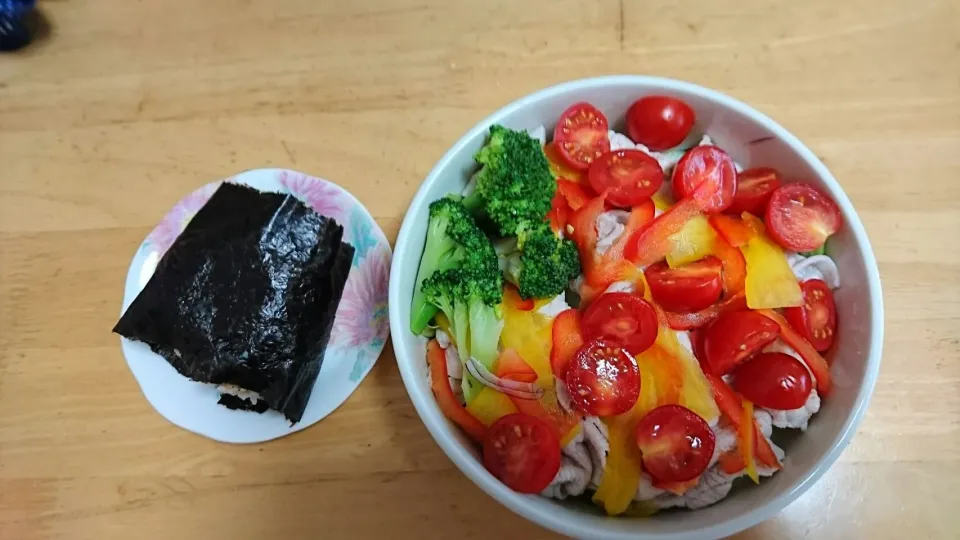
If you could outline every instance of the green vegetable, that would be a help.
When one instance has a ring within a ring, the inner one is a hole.
[[[575,244],[569,240],[558,238],[546,223],[542,223],[520,231],[516,243],[512,245],[506,242],[498,243],[498,251],[501,256],[501,265],[507,280],[517,286],[521,298],[550,298],[562,292],[573,278],[579,275],[581,267],[578,252]]]
[[[476,174],[476,190],[463,201],[470,210],[480,211],[494,223],[501,236],[515,236],[528,223],[541,223],[550,209],[552,199],[556,190],[556,182],[550,171],[547,159],[538,141],[522,131],[514,131],[499,125],[490,127],[490,136],[487,143],[475,156],[475,160],[484,167]]]
[[[806,252],[801,252],[800,254],[806,257],[808,257],[816,255],[824,255],[825,253],[825,243],[818,248],[812,251]]]
[[[435,201],[430,205],[428,228],[425,245],[416,280],[411,310],[411,330],[416,334],[421,334],[437,312],[437,307],[427,301],[422,290],[423,282],[436,272],[467,266],[475,268],[485,268],[489,271],[497,269],[496,255],[489,240],[477,226],[473,217],[456,196],[448,196]]]
[[[450,328],[462,363],[468,361],[471,356],[491,370],[498,355],[498,346],[504,323],[500,306],[503,290],[502,276],[496,266],[496,258],[491,245],[488,253],[493,257],[493,267],[486,263],[478,267],[464,266],[436,272],[423,282],[422,291],[428,301],[442,311],[450,322]],[[481,388],[465,371],[462,384],[465,400],[469,403]]]

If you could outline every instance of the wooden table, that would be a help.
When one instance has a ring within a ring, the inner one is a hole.
[[[881,376],[871,407],[853,443],[823,480],[778,517],[744,534],[741,538],[957,538],[960,520],[960,233],[960,8],[956,1],[917,0],[703,1],[530,1],[354,0],[349,2],[221,0],[40,0],[49,27],[40,41],[20,54],[0,58],[0,539],[408,538],[537,538],[551,535],[502,508],[458,472],[430,438],[407,397],[389,347],[368,379],[340,410],[307,431],[264,445],[232,446],[213,442],[167,424],[145,401],[123,360],[112,326],[119,312],[125,270],[138,243],[174,201],[198,185],[250,168],[285,165],[334,180],[358,193],[392,239],[416,188],[443,152],[474,123],[510,100],[559,81],[607,73],[648,73],[695,81],[752,103],[797,134],[830,166],[860,211],[880,262],[887,312],[887,339]]]

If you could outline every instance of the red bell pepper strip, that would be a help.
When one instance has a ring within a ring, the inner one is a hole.
[[[717,237],[714,242],[713,253],[721,260],[724,297],[729,298],[745,290],[746,277],[747,271],[746,262],[741,250],[731,245],[721,237]]]
[[[449,382],[445,355],[437,340],[430,340],[427,345],[427,360],[431,378],[431,385],[434,395],[441,410],[446,417],[458,425],[474,440],[482,442],[486,433],[486,426],[471,414],[457,401]]]
[[[827,396],[832,388],[832,380],[828,363],[810,343],[796,332],[782,315],[774,310],[757,310],[762,314],[776,322],[780,326],[781,332],[780,338],[798,353],[812,373],[816,380],[817,389],[821,396]]]
[[[711,385],[717,405],[721,412],[740,433],[743,431],[744,422],[748,420],[744,413],[741,397],[733,391],[720,376],[704,373]],[[754,419],[752,428],[756,445],[756,458],[766,467],[779,469],[781,465],[765,437],[763,437],[759,427]]]
[[[745,295],[742,291],[737,293],[733,296],[723,300],[701,311],[690,313],[665,312],[665,320],[668,326],[675,330],[689,330],[701,327],[713,321],[723,313],[734,311],[739,311],[747,309],[746,299]]]
[[[557,181],[557,192],[561,194],[565,199],[569,207],[574,211],[578,210],[589,202],[594,196],[584,185],[565,178],[559,178]]]
[[[693,198],[688,198],[681,201],[650,222],[648,226],[632,234],[624,250],[624,256],[638,266],[646,266],[665,258],[673,247],[670,237],[681,231],[689,219],[702,213],[699,203]]]
[[[516,350],[508,348],[501,352],[494,366],[494,371],[497,377],[508,380],[525,383],[533,383],[537,381],[538,376],[535,370],[528,364],[523,359]]]
[[[580,312],[576,309],[568,309],[557,315],[552,324],[552,346],[550,356],[551,367],[554,376],[561,380],[565,378],[567,367],[584,343],[580,326]]]
[[[553,197],[551,208],[546,217],[554,233],[558,233],[566,228],[569,221],[571,210],[566,200],[558,190]]]
[[[569,225],[566,229],[567,236],[577,244],[582,262],[587,260],[592,261],[598,239],[596,227],[596,219],[605,209],[605,197],[601,195],[591,200],[570,216]]]
[[[711,215],[708,219],[710,224],[732,247],[738,248],[746,244],[756,233],[751,227],[738,217],[722,214]]]

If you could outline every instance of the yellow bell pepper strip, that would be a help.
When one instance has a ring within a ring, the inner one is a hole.
[[[760,313],[774,321],[780,326],[781,332],[780,338],[798,353],[816,380],[817,391],[824,397],[830,393],[832,388],[832,381],[829,364],[810,343],[796,332],[782,315],[772,310],[760,310]]]
[[[609,432],[610,448],[602,481],[593,498],[594,502],[602,505],[609,515],[619,515],[628,509],[635,494],[642,470],[642,455],[636,443],[636,426],[646,413],[657,407],[668,404],[682,404],[710,422],[718,416],[718,409],[711,396],[711,390],[697,364],[680,345],[675,334],[661,327],[656,343],[646,351],[636,357],[641,374],[641,391],[638,400],[630,411],[612,418],[605,419]],[[671,483],[670,488],[681,492],[690,487]]]
[[[466,407],[466,410],[482,423],[488,427],[496,421],[504,416],[517,412],[517,409],[510,397],[492,388],[484,387]]]
[[[580,415],[565,412],[559,405],[556,394],[555,380],[550,361],[553,319],[534,311],[522,311],[509,302],[503,302],[502,307],[504,319],[504,329],[501,335],[501,342],[504,350],[513,349],[519,356],[536,374],[536,384],[544,390],[544,396],[540,400],[511,399],[516,409],[520,412],[541,418],[557,428],[561,443],[565,445],[577,434],[580,427]]]
[[[754,429],[755,423],[753,415],[754,409],[752,402],[748,400],[744,399],[742,403],[742,423],[738,431],[739,445],[745,464],[746,474],[755,484],[759,484],[759,476],[757,472],[754,456],[754,446],[756,434]]]
[[[746,270],[745,288],[748,307],[752,309],[770,309],[799,306],[803,304],[802,292],[798,281],[793,273],[782,249],[763,232],[763,225],[758,219],[748,213],[744,213],[744,221],[754,229],[754,236],[740,248],[746,262]]]
[[[586,180],[584,173],[567,167],[560,155],[554,143],[551,142],[545,145],[543,149],[549,165],[550,171],[556,179],[563,178],[576,182],[585,184]]]
[[[670,268],[676,268],[699,260],[714,253],[714,245],[717,235],[705,216],[699,215],[690,218],[679,232],[670,236],[672,247],[671,251],[666,254],[666,260]]]
[[[486,431],[486,426],[463,407],[457,400],[449,383],[447,366],[444,351],[436,340],[430,340],[427,345],[427,361],[431,378],[431,387],[440,409],[446,417],[460,426],[470,437],[479,442],[483,441]]]

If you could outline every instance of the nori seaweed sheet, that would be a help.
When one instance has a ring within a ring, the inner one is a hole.
[[[204,383],[231,384],[260,393],[261,400],[295,424],[301,419],[319,372],[355,249],[342,241],[343,228],[334,220],[318,214],[292,196],[262,192],[240,185],[223,183],[192,220],[159,262],[155,273],[112,330],[129,339],[145,342],[184,376]],[[251,408],[228,399],[236,408]]]

